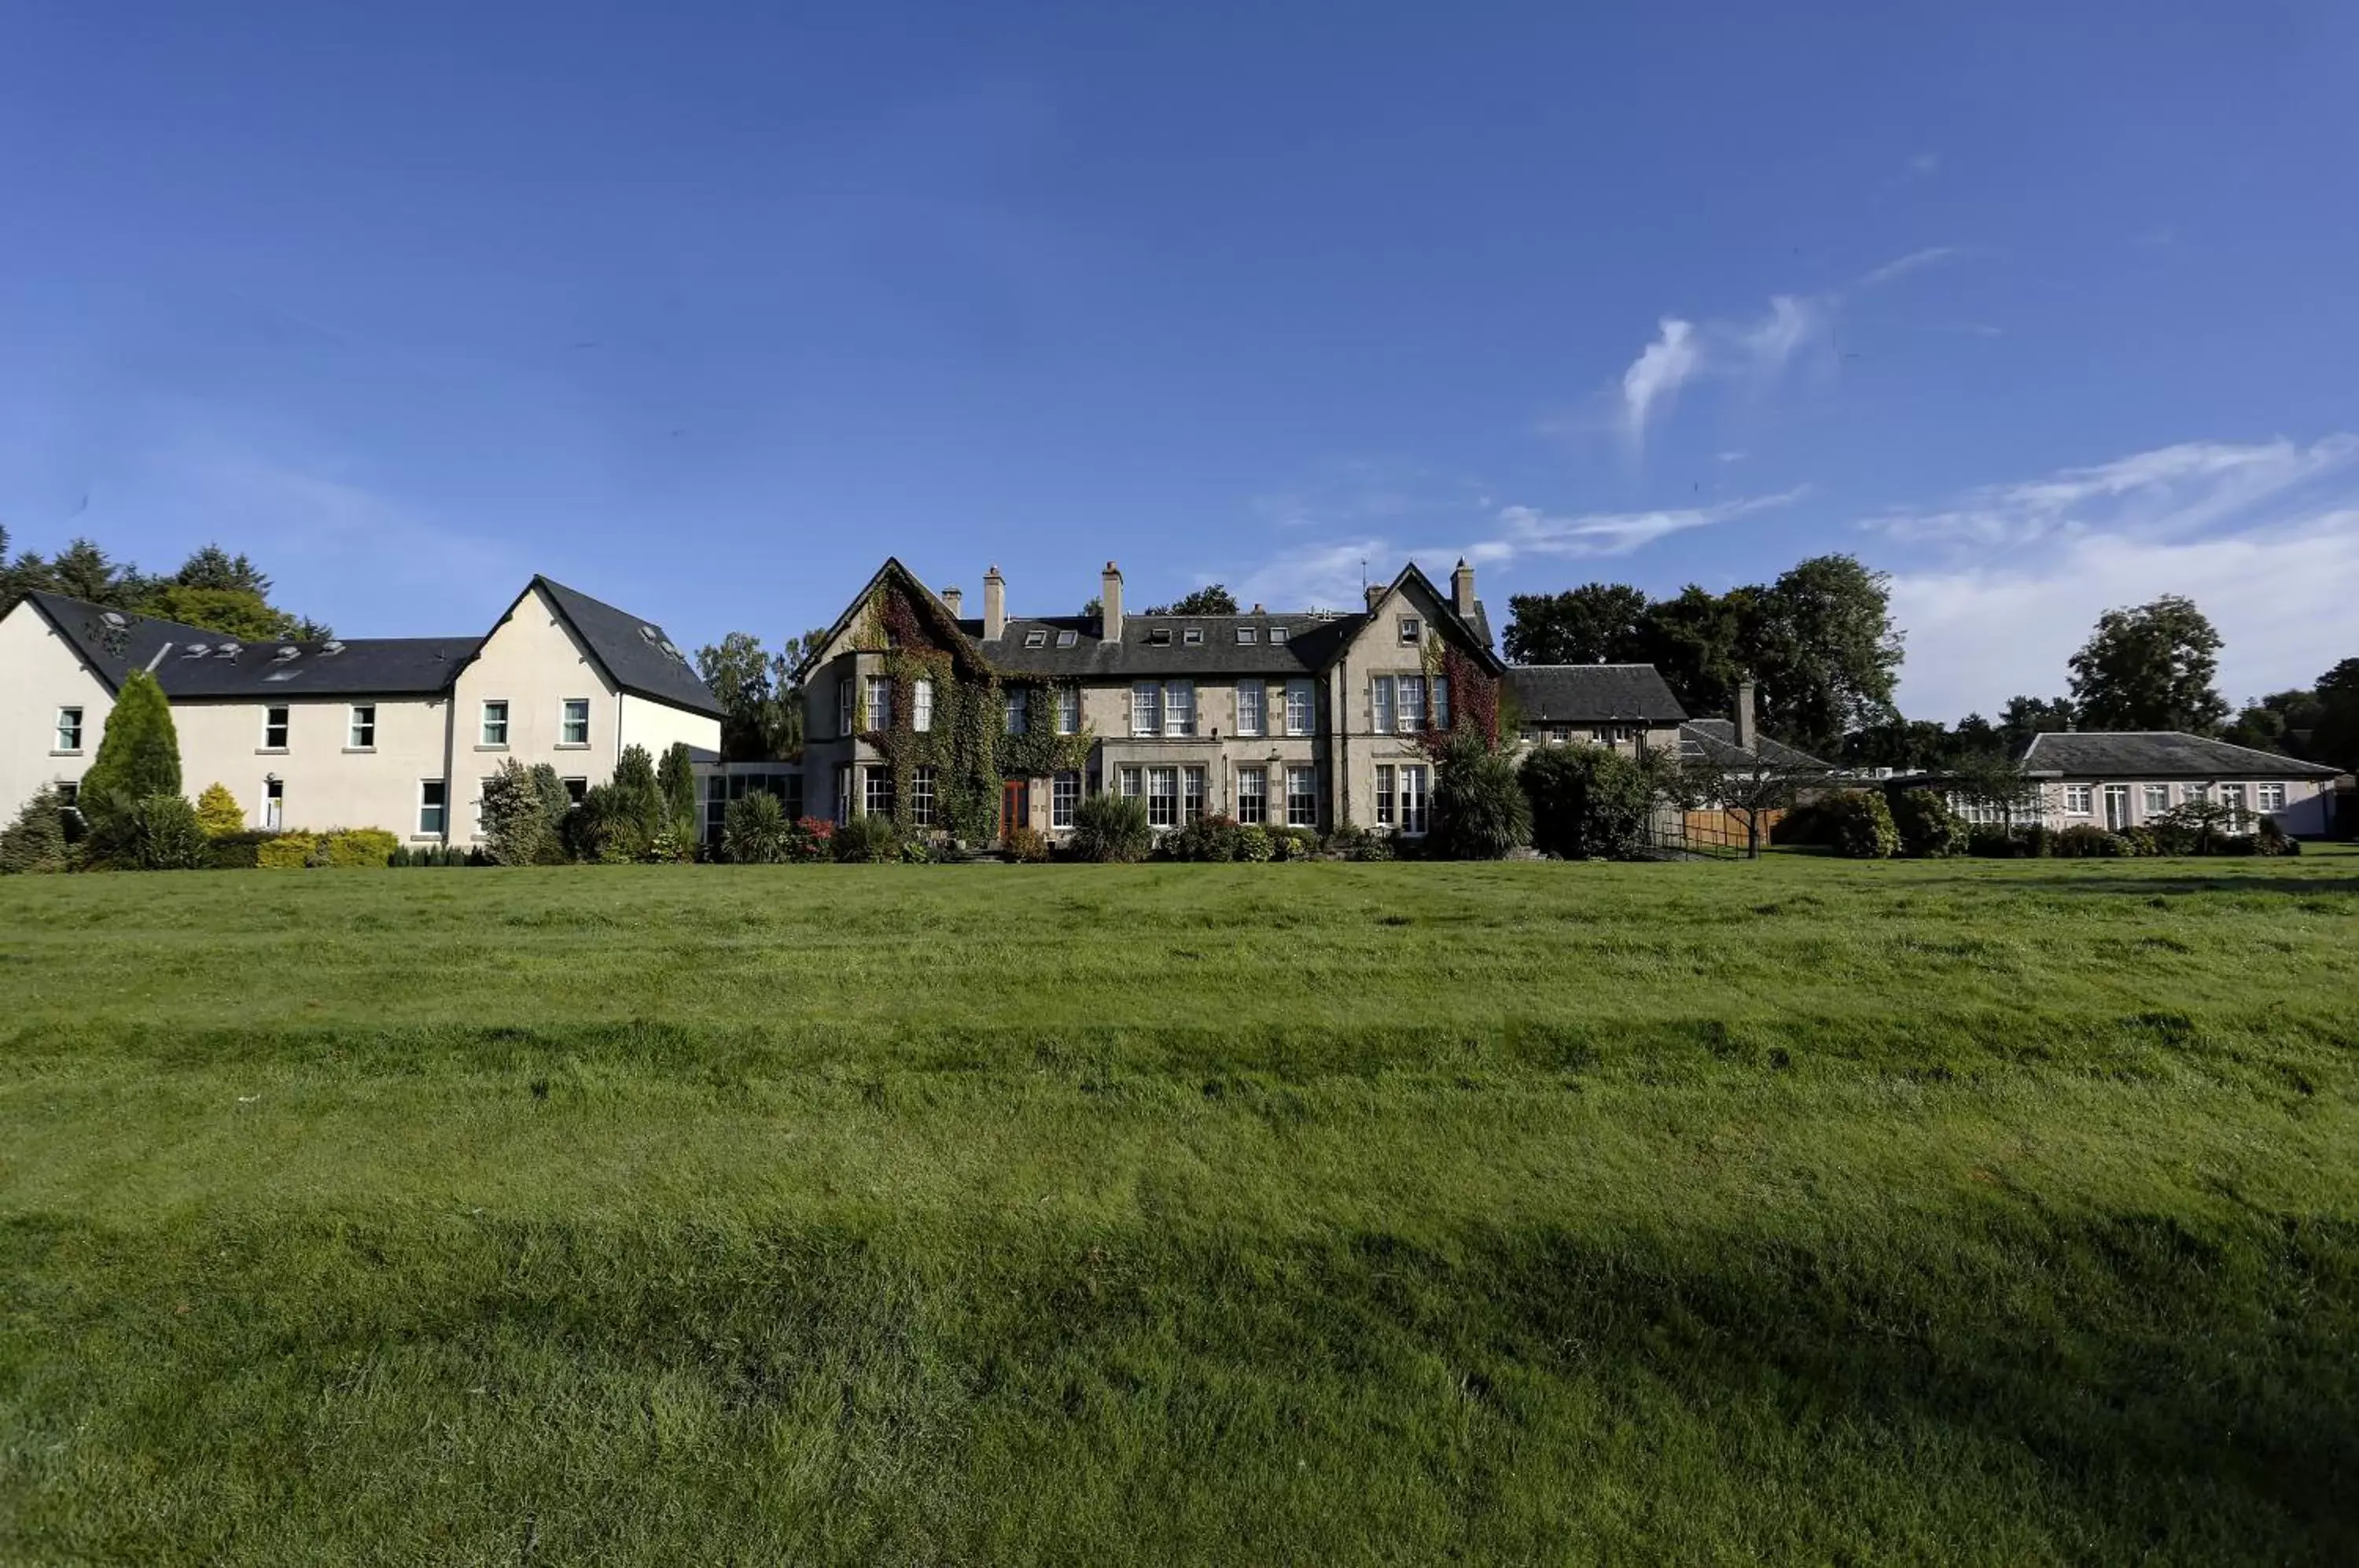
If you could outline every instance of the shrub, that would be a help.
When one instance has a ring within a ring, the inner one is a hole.
[[[1973,824],[1969,827],[1967,853],[1975,856],[1997,858],[2013,858],[2022,854],[2019,836],[2007,827],[1997,824]]]
[[[1892,795],[1887,803],[1897,836],[1898,853],[1911,858],[1940,858],[1965,853],[1969,843],[1969,828],[1963,818],[1932,789],[1919,788],[1901,790]]]
[[[1241,862],[1266,863],[1273,858],[1274,847],[1270,831],[1263,824],[1250,823],[1239,825],[1235,837],[1235,859]]]
[[[664,832],[670,841],[665,859],[691,859],[698,834],[696,784],[690,750],[685,743],[676,742],[667,750],[657,770],[656,781],[664,803],[666,824]],[[679,845],[688,845],[688,854],[679,854]]]
[[[2238,852],[2227,844],[2238,835],[2234,833],[2234,815],[2228,808],[2212,802],[2189,800],[2153,819],[2150,824],[2166,854],[2202,855]]]
[[[387,866],[395,850],[400,846],[396,834],[384,829],[332,830],[322,836],[314,861],[335,868],[375,868]]]
[[[898,858],[904,864],[919,865],[930,864],[933,859],[932,850],[925,840],[919,838],[910,838],[898,842]]]
[[[210,857],[212,866],[216,869],[232,870],[255,869],[258,866],[260,846],[277,840],[281,835],[264,831],[242,831],[237,833],[212,835],[210,840]]]
[[[2070,826],[2053,833],[2049,841],[2049,854],[2058,858],[2118,857],[2125,853],[2125,845],[2114,834],[2096,825],[2084,823]]]
[[[798,820],[790,832],[788,842],[788,859],[806,863],[832,861],[834,857],[832,840],[836,825],[828,819],[806,816]]]
[[[1186,862],[1223,863],[1235,860],[1237,824],[1225,815],[1207,815],[1163,835],[1158,848],[1167,858]]]
[[[148,796],[113,815],[101,857],[103,863],[123,869],[153,870],[202,869],[211,866],[210,843],[200,825],[192,804],[178,794]]]
[[[1799,803],[1778,814],[1769,828],[1768,842],[1774,846],[1824,846],[1831,843],[1829,822],[1817,800]]]
[[[108,816],[130,812],[147,799],[162,796],[179,798],[183,786],[176,731],[167,699],[153,676],[143,670],[134,670],[125,677],[108,717],[98,750],[81,784],[80,800],[94,826]]]
[[[560,864],[565,857],[570,799],[553,769],[545,764],[528,768],[516,758],[508,758],[484,782],[482,812],[484,825],[484,851],[491,863],[506,866]]]
[[[2126,853],[2134,856],[2153,856],[2161,854],[2158,836],[2151,827],[2139,825],[2124,829],[2120,835],[2126,848]]]
[[[1465,860],[1502,858],[1510,851],[1530,841],[1531,808],[1511,762],[1471,732],[1452,739],[1439,759],[1432,807],[1432,834],[1428,849],[1444,858]]]
[[[886,863],[899,859],[899,844],[891,819],[879,815],[861,815],[835,829],[832,840],[834,857],[839,863]]]
[[[1318,836],[1311,830],[1294,827],[1276,827],[1268,830],[1272,849],[1272,859],[1278,861],[1300,861],[1314,858],[1319,851]]]
[[[265,869],[303,869],[311,865],[318,842],[315,834],[299,833],[261,835],[255,849],[255,866]]]
[[[201,827],[211,837],[217,838],[244,833],[246,827],[245,811],[233,793],[223,784],[215,782],[206,788],[198,800],[196,810]]]
[[[1036,864],[1047,862],[1050,858],[1051,845],[1046,835],[1028,826],[1017,826],[1005,836],[1004,848],[1006,858],[1018,864]]]
[[[1076,808],[1075,827],[1069,843],[1076,858],[1094,862],[1131,862],[1142,859],[1152,846],[1153,835],[1144,800],[1103,791],[1083,799]]]
[[[1828,843],[1837,855],[1852,858],[1883,858],[1892,856],[1898,845],[1898,835],[1889,809],[1881,791],[1839,790],[1825,796],[1818,803],[1828,836]]]
[[[64,816],[66,808],[60,793],[53,788],[44,788],[25,803],[14,822],[0,835],[0,874],[47,874],[66,871],[71,864]]]
[[[2269,856],[2293,855],[2300,853],[2300,842],[2287,833],[2275,818],[2263,817],[2255,834],[2255,854]]]
[[[478,852],[456,845],[425,844],[413,847],[398,846],[387,865],[397,867],[447,867],[485,864]]]
[[[1568,859],[1630,859],[1638,857],[1649,847],[1658,786],[1651,768],[1604,746],[1550,746],[1535,751],[1524,762],[1517,778],[1530,808],[1532,844],[1542,852]]]
[[[735,864],[766,865],[783,863],[790,857],[789,839],[793,831],[785,814],[783,801],[767,791],[755,791],[729,802],[723,815],[722,847],[726,859]]]

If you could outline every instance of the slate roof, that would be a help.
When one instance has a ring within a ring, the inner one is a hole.
[[[1748,753],[1736,745],[1734,722],[1725,719],[1700,719],[1682,723],[1680,735],[1681,755],[1704,759],[1723,767],[1749,767],[1756,758],[1776,768],[1802,772],[1832,772],[1832,765],[1766,735],[1756,735],[1754,752]]]
[[[321,695],[402,695],[436,693],[449,688],[457,671],[480,648],[483,638],[353,638],[338,641],[241,643],[204,628],[106,609],[102,605],[43,592],[27,595],[114,691],[131,670],[150,667],[168,697],[178,700]]]
[[[532,583],[543,590],[621,691],[719,718],[724,713],[722,705],[701,681],[685,651],[678,648],[659,626],[537,574]]]
[[[1658,671],[1649,664],[1510,665],[1504,679],[1527,719],[1535,723],[1628,721],[1672,724],[1685,722],[1687,714]]]
[[[183,624],[130,614],[57,594],[37,592],[27,596],[71,644],[113,692],[132,670],[150,667],[168,699],[190,701],[316,696],[430,696],[451,690],[460,670],[481,652],[483,637],[376,638],[245,643]],[[546,578],[534,579],[620,690],[717,717],[723,710],[690,665],[665,650],[668,638],[660,627]]]
[[[2330,778],[2340,773],[2337,768],[2180,732],[2088,732],[2044,733],[2034,736],[2022,759],[2025,769],[2031,773],[2111,779],[2234,778]]]

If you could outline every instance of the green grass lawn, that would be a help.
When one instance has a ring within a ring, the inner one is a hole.
[[[2351,1563],[2359,1552],[2359,855],[2291,861],[1604,866],[669,868],[90,877],[0,881],[0,1561],[168,1563]]]

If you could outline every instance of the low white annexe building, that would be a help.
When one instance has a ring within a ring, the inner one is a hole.
[[[2288,833],[2304,837],[2326,836],[2331,831],[2337,768],[2183,732],[2052,732],[2034,736],[2021,765],[2036,792],[2036,819],[2053,829],[2092,824],[2114,832],[2146,824],[2189,802],[2207,802],[2229,808],[2244,820],[2272,819]],[[1968,808],[1969,819],[1993,820],[1996,813]]]
[[[131,670],[150,670],[171,704],[189,796],[217,781],[232,790],[255,830],[381,827],[415,844],[468,844],[479,839],[481,785],[506,759],[550,764],[576,795],[610,776],[624,748],[637,744],[658,757],[680,741],[707,767],[718,757],[721,706],[659,626],[537,576],[484,637],[341,639],[312,643],[242,644],[215,633],[49,593],[31,593],[0,620],[0,809],[9,811],[48,785],[73,793],[95,755],[116,693]]]

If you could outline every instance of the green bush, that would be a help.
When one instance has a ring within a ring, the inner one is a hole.
[[[2020,835],[2008,827],[1998,824],[1973,824],[1969,830],[1967,853],[1975,856],[1995,858],[2016,858],[2023,854]]]
[[[1832,843],[1830,823],[1819,802],[1810,801],[1797,804],[1779,813],[1771,824],[1767,837],[1771,844],[1780,846],[1826,846]]]
[[[2256,854],[2267,856],[2279,856],[2299,855],[2301,849],[2300,841],[2287,833],[2275,818],[2263,817],[2254,836]]]
[[[114,814],[101,856],[102,863],[118,869],[155,870],[205,869],[212,866],[210,844],[190,802],[177,794],[151,795]]]
[[[261,835],[255,849],[255,865],[262,869],[304,869],[313,863],[319,842],[317,835],[302,833],[286,833],[274,835]]]
[[[2053,833],[2049,840],[2049,855],[2059,858],[2121,857],[2127,853],[2126,844],[2115,835],[2094,824],[2084,823],[2069,826]]]
[[[125,677],[108,717],[98,750],[82,782],[79,798],[83,811],[97,829],[107,818],[134,811],[143,800],[157,797],[179,798],[183,786],[176,731],[168,701],[153,676],[144,670],[134,670]],[[116,852],[102,849],[100,858],[109,858]]]
[[[722,850],[731,863],[752,865],[779,864],[788,859],[791,828],[779,798],[766,791],[755,791],[729,802],[723,813]]]
[[[1046,835],[1028,826],[1018,826],[1005,835],[1003,849],[1006,859],[1018,864],[1044,864],[1050,858],[1051,845]]]
[[[71,864],[65,825],[65,806],[61,795],[53,788],[44,788],[27,801],[13,822],[0,833],[0,874],[48,874],[66,871]]]
[[[1476,735],[1468,732],[1452,740],[1439,760],[1432,805],[1432,833],[1427,848],[1438,857],[1461,860],[1499,859],[1531,840],[1532,811],[1512,763]]]
[[[1533,847],[1565,859],[1632,859],[1640,857],[1651,844],[1654,812],[1659,787],[1655,772],[1643,763],[1604,746],[1583,744],[1543,746],[1527,756],[1516,776],[1529,805]]]
[[[1310,829],[1293,827],[1276,827],[1268,830],[1272,850],[1271,858],[1277,861],[1302,861],[1315,858],[1319,852],[1319,836]]]
[[[1144,858],[1152,846],[1153,833],[1144,800],[1103,792],[1084,798],[1076,807],[1075,826],[1069,844],[1076,859],[1096,862],[1133,862]]]
[[[1224,863],[1235,860],[1237,824],[1225,815],[1207,815],[1163,835],[1156,849],[1163,857],[1182,862]]]
[[[676,860],[692,859],[698,834],[698,814],[695,777],[690,748],[684,743],[675,743],[667,750],[657,770],[656,781],[664,804],[666,845],[662,858]],[[687,854],[680,854],[681,845],[687,846]]]
[[[400,843],[397,835],[387,830],[371,829],[332,830],[322,837],[318,856],[327,866],[341,868],[374,868],[386,866]]]
[[[1897,834],[1898,854],[1910,858],[1940,858],[1965,853],[1969,845],[1969,826],[1940,795],[1927,788],[1902,789],[1891,795],[1886,802]]]
[[[2126,848],[2126,854],[2135,856],[2153,856],[2161,854],[2158,837],[2149,826],[2139,825],[2124,829],[2120,835]]]
[[[1898,834],[1882,791],[1840,790],[1825,796],[1817,803],[1828,836],[1827,843],[1837,855],[1852,858],[1886,858],[1894,855],[1898,846]]]
[[[214,781],[200,794],[196,808],[201,825],[208,835],[216,839],[246,831],[245,811],[233,793],[223,784]]]
[[[1331,836],[1327,847],[1330,852],[1353,862],[1388,862],[1399,857],[1400,849],[1418,841],[1399,838],[1393,833],[1347,825]]]
[[[903,864],[917,865],[930,864],[934,858],[933,851],[928,842],[921,838],[912,837],[899,841],[898,858]]]
[[[879,815],[861,815],[836,828],[832,839],[834,855],[838,863],[889,863],[900,859],[900,844],[891,819]]]
[[[386,864],[394,867],[449,867],[484,864],[478,853],[460,845],[423,844],[416,846],[398,846]]]
[[[277,840],[281,835],[263,831],[242,831],[237,833],[212,835],[210,844],[211,863],[214,868],[227,870],[255,869],[258,866],[260,846]]]
[[[1274,857],[1274,846],[1270,831],[1263,824],[1250,823],[1238,826],[1235,840],[1235,859],[1240,862],[1266,863]]]

